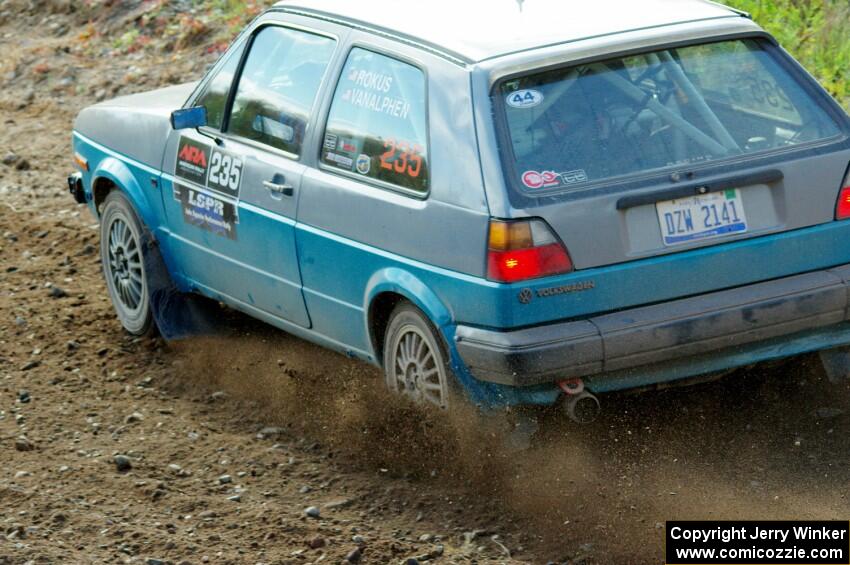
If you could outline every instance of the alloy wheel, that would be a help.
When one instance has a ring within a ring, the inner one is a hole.
[[[393,358],[391,372],[392,383],[397,391],[406,395],[416,402],[427,402],[442,408],[448,408],[448,394],[447,377],[445,369],[437,357],[424,333],[417,327],[413,325],[405,325],[397,334],[393,350]]]

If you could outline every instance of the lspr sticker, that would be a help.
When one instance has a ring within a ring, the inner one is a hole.
[[[237,240],[237,230],[236,226],[238,222],[235,204],[216,196],[202,192],[186,186],[180,186],[180,195],[184,222],[219,236],[232,240]]]
[[[535,107],[542,103],[544,99],[544,95],[536,90],[529,89],[525,90],[520,90],[509,94],[506,98],[507,104],[515,108],[530,108]]]

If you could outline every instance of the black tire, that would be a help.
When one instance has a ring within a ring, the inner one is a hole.
[[[120,191],[115,190],[108,195],[104,203],[100,226],[101,246],[101,260],[109,294],[120,322],[127,332],[137,336],[150,335],[156,330],[151,309],[150,290],[145,265],[144,247],[149,244],[151,236],[138,217],[129,201]]]
[[[428,318],[417,308],[409,302],[401,302],[392,312],[385,334],[383,357],[385,381],[391,391],[405,395],[419,403],[428,403],[446,409],[458,398],[457,383],[449,362],[449,358],[440,335]]]

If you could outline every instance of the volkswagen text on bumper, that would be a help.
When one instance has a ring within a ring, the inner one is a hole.
[[[616,380],[618,374],[707,353],[738,350],[743,346],[782,337],[790,341],[814,331],[833,327],[850,320],[850,264],[833,269],[810,273],[743,287],[595,317],[584,320],[537,327],[510,332],[501,332],[462,326],[457,329],[456,338],[458,350],[465,363],[478,379],[504,385],[527,386],[574,378],[604,375],[599,381]]]

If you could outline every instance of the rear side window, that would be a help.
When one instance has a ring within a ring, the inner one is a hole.
[[[252,44],[239,81],[228,126],[228,131],[241,137],[259,142],[295,155],[300,155],[308,121],[313,104],[335,47],[334,39],[297,30],[273,26],[262,29],[256,36]]]
[[[502,83],[498,90],[507,123],[512,157],[507,167],[515,183],[527,192],[577,190],[599,181],[671,167],[686,168],[738,156],[784,149],[837,136],[841,132],[834,120],[758,40],[733,40],[666,50],[529,75]]]
[[[209,127],[220,130],[222,126],[227,100],[244,48],[244,43],[233,52],[227,54],[227,60],[211,79],[208,83],[203,93],[195,102],[195,106],[204,106],[207,111],[207,123]]]
[[[404,62],[360,48],[353,48],[340,78],[330,111],[321,154],[321,162],[334,169],[380,181],[419,193],[428,192],[429,181],[425,75],[420,69]]]

